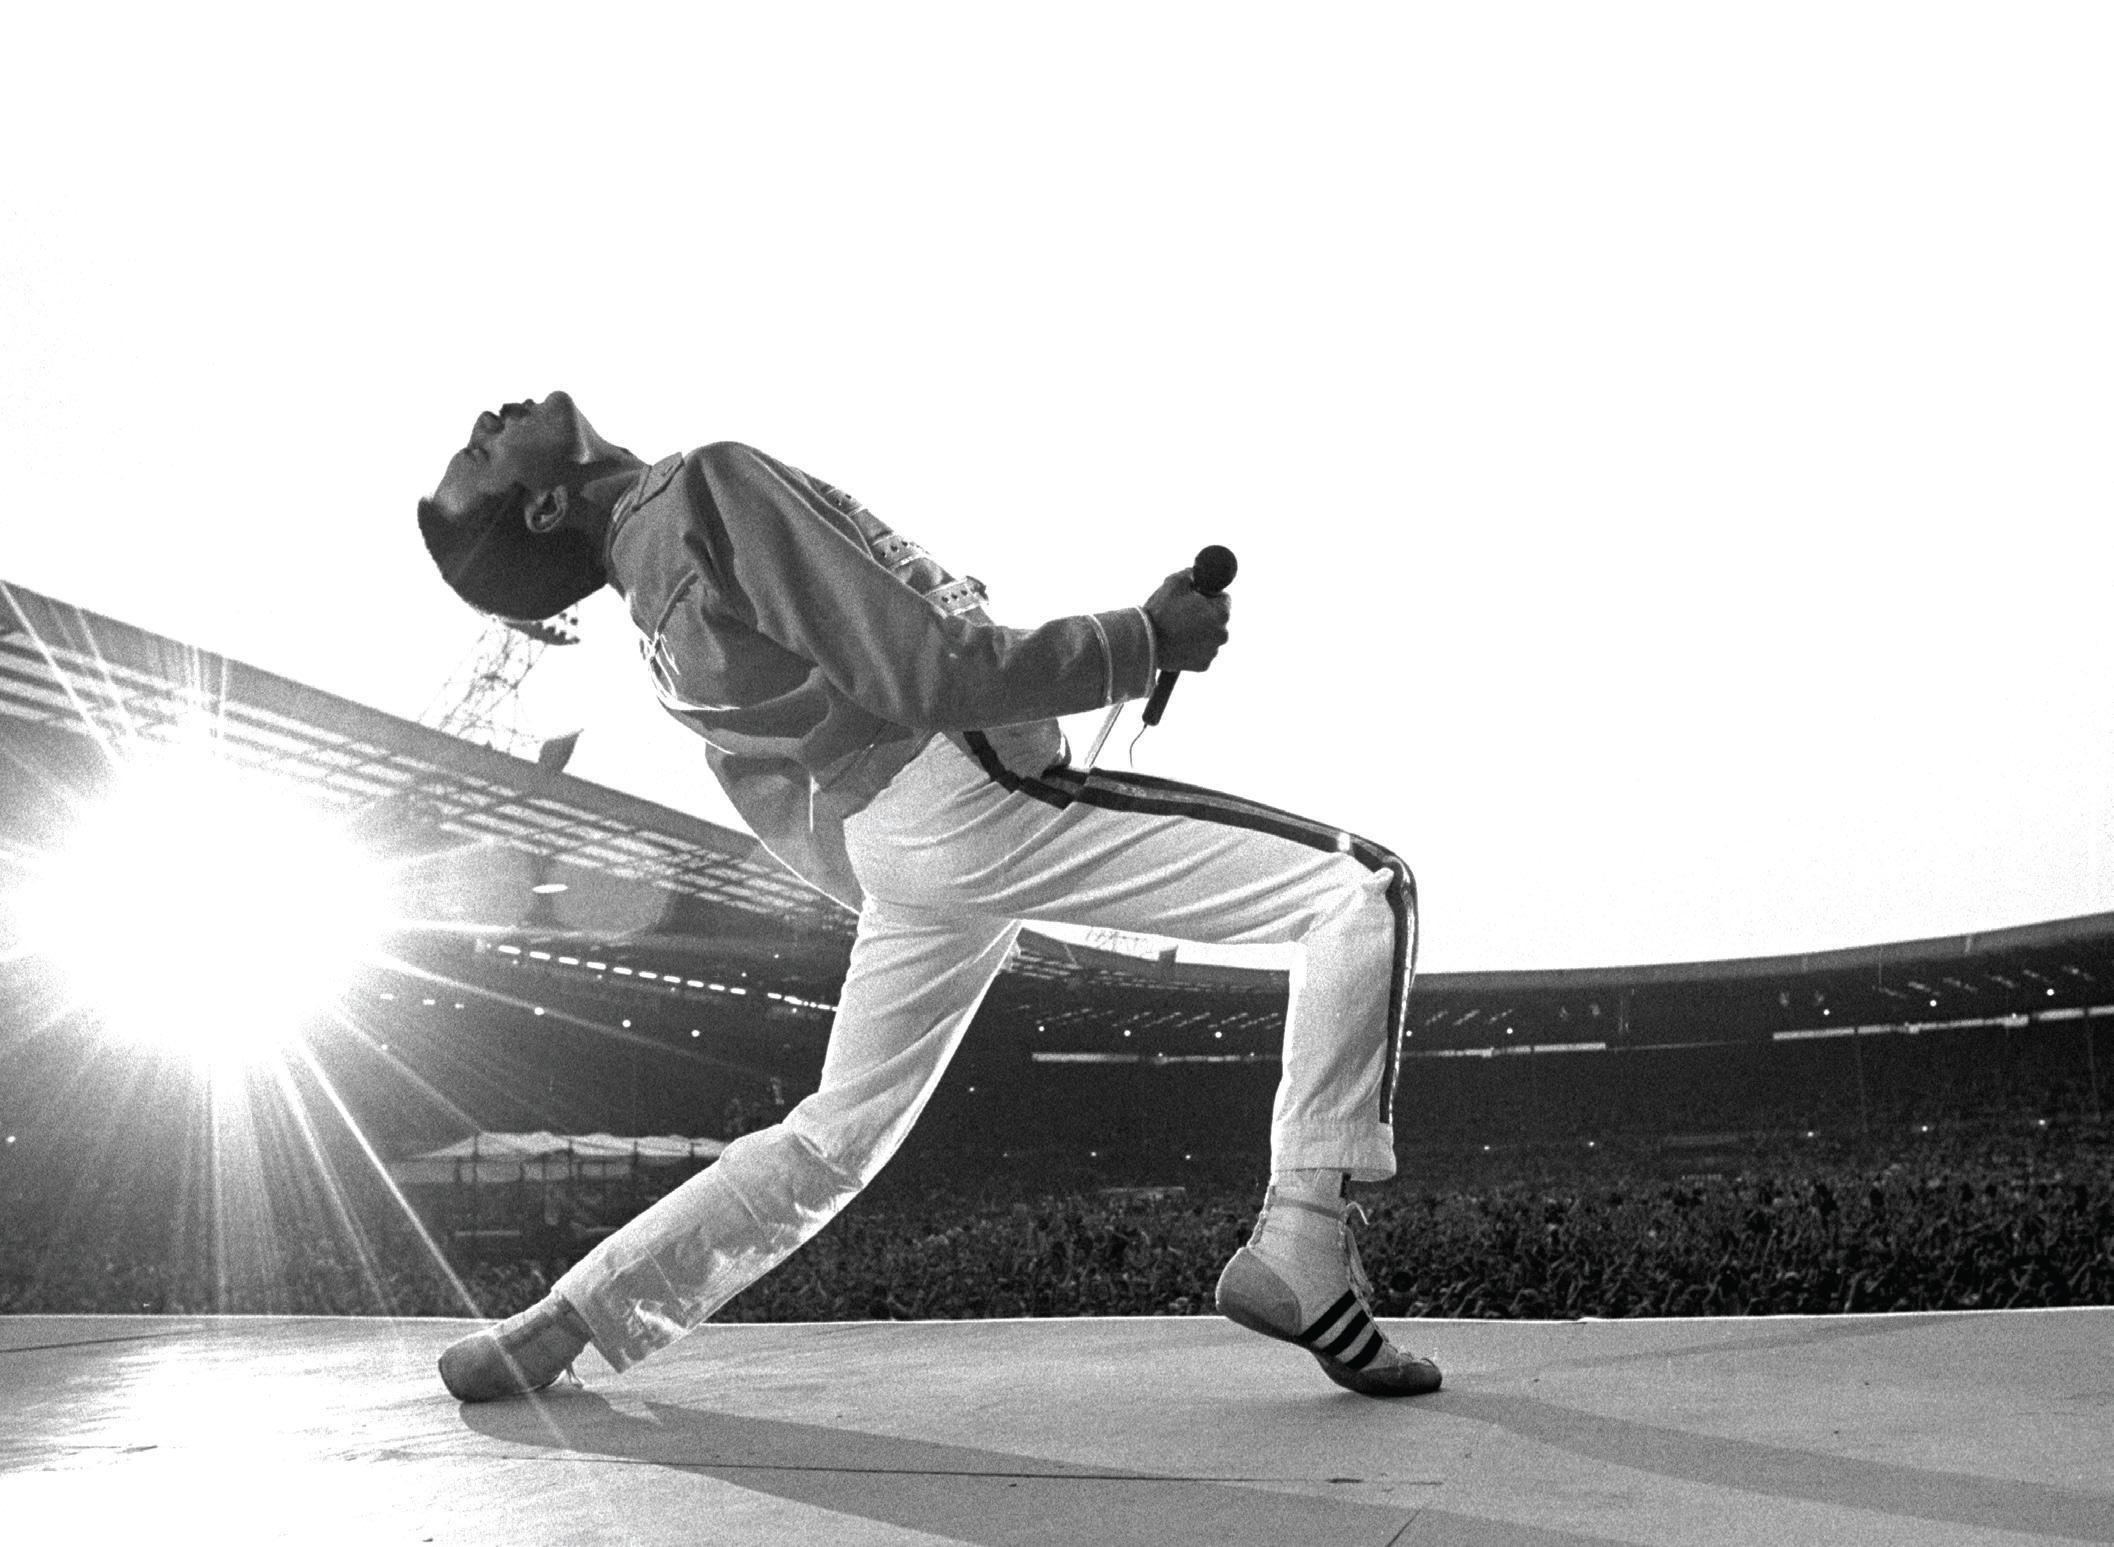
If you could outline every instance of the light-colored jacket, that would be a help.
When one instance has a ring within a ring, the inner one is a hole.
[[[957,578],[842,491],[747,446],[723,441],[658,462],[616,505],[607,554],[612,582],[625,599],[663,707],[708,742],[708,763],[737,810],[769,851],[816,888],[854,910],[863,897],[845,852],[842,828],[936,734],[984,731],[1015,773],[1039,774],[1065,756],[1056,718],[1147,695],[1156,672],[1151,624],[1141,607],[1062,618],[1028,630],[1000,626],[986,616],[981,582]]]

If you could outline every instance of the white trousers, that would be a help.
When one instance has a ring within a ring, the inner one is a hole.
[[[682,1335],[812,1237],[877,1174],[914,1126],[1025,920],[1090,925],[1212,943],[1297,943],[1271,1136],[1273,1167],[1337,1168],[1365,1181],[1394,1175],[1392,1103],[1416,944],[1416,889],[1408,868],[1391,853],[1346,833],[1233,797],[1137,775],[1055,769],[1033,779],[1011,774],[985,739],[937,736],[846,829],[848,851],[866,896],[818,1088],[775,1125],[734,1140],[719,1159],[606,1239],[553,1286],[588,1322],[597,1348],[619,1371]]]

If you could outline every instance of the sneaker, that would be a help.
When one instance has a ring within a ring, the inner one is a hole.
[[[587,1325],[572,1306],[556,1295],[550,1295],[529,1309],[452,1344],[440,1357],[439,1370],[445,1387],[461,1402],[479,1402],[543,1390],[571,1371],[571,1365],[591,1340]]]
[[[1373,1398],[1426,1394],[1439,1388],[1443,1377],[1434,1362],[1398,1350],[1375,1323],[1370,1307],[1371,1285],[1363,1270],[1347,1215],[1354,1210],[1364,1217],[1355,1204],[1330,1205],[1281,1194],[1273,1189],[1249,1245],[1242,1247],[1227,1264],[1216,1287],[1217,1310],[1244,1328],[1307,1348],[1333,1383]],[[1341,1293],[1316,1314],[1303,1305],[1295,1286],[1256,1249],[1272,1209],[1296,1208],[1329,1217],[1336,1225],[1342,1241],[1342,1271],[1326,1276],[1331,1288],[1340,1283]]]

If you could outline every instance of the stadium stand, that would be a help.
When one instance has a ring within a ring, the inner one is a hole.
[[[401,910],[436,927],[398,930],[267,1081],[217,1093],[166,1052],[103,1040],[19,937],[0,941],[0,1123],[13,1234],[0,1273],[0,1308],[510,1309],[587,1242],[689,1172],[633,1168],[621,1186],[477,1183],[406,1216],[381,1166],[489,1130],[730,1138],[782,1112],[817,1076],[849,922],[733,832],[13,587],[0,587],[0,830],[16,872],[97,794],[116,751],[172,740],[205,716],[222,758],[301,789],[403,876]],[[2106,1292],[2106,1107],[2114,1000],[2114,914],[1981,933],[1774,958],[1549,972],[1430,974],[1418,981],[1403,1079],[1402,1178],[1380,1207],[1376,1250],[1406,1261],[1392,1310],[1484,1315],[1879,1304],[2069,1303]],[[1284,976],[1063,944],[1030,935],[996,988],[924,1123],[876,1191],[813,1249],[736,1304],[737,1317],[1192,1311],[1260,1181]],[[223,993],[244,993],[243,946],[173,904],[156,922],[221,957]],[[2060,1244],[2044,1274],[1999,1261],[2006,1231]],[[467,1278],[467,1296],[427,1259],[423,1228]],[[1881,1218],[1918,1249],[1870,1259]],[[1611,1257],[1656,1264],[1617,1284],[1600,1265]],[[247,1149],[239,1187],[224,1177],[230,1143]],[[1732,1243],[1769,1243],[1768,1275]],[[1941,1229],[1970,1245],[1925,1250]]]

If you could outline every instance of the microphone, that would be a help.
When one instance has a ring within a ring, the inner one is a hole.
[[[1190,573],[1193,587],[1198,594],[1207,598],[1221,595],[1233,581],[1237,572],[1237,558],[1228,548],[1214,544],[1202,548],[1196,556]],[[1182,674],[1177,670],[1162,670],[1158,674],[1155,686],[1143,714],[1143,724],[1151,728],[1160,722],[1176,680]]]

